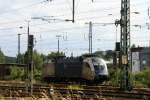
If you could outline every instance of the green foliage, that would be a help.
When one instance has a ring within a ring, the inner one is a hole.
[[[39,80],[40,80],[41,76],[43,63],[45,58],[46,58],[45,55],[38,53],[35,49],[33,52],[33,59],[34,73],[34,79]],[[28,58],[27,51],[26,53],[18,55],[17,57],[17,59],[19,55],[20,59],[20,60],[22,64],[28,64]]]
[[[11,80],[22,79],[24,78],[24,70],[16,66],[11,66],[10,69],[10,78]]]
[[[27,54],[27,52],[25,52],[25,53],[17,55],[17,58],[16,58],[18,62],[19,57],[20,59],[20,63],[22,64],[26,64],[27,62],[27,57],[28,59]]]
[[[114,68],[110,70],[109,71],[109,76],[110,76],[108,84],[115,86],[119,86],[119,81],[121,77],[121,70],[118,68]]]
[[[5,63],[16,63],[16,57],[13,57],[5,56]]]
[[[5,63],[5,56],[1,50],[0,48],[0,63]]]
[[[35,49],[33,53],[33,57],[34,71],[34,77],[36,80],[40,80],[41,78],[42,68],[44,61],[45,56],[44,55],[39,53],[38,53]]]
[[[136,45],[134,44],[132,44],[131,48],[136,48]]]
[[[41,55],[42,54],[39,54],[35,49],[33,53],[33,58],[34,66],[36,69],[41,70],[43,63],[43,59]]]
[[[79,85],[71,85],[67,86],[68,89],[79,90],[84,90],[82,89],[84,88]]]
[[[114,59],[113,58],[113,51],[112,50],[108,50],[106,51],[98,51],[94,53],[96,55],[106,60]]]
[[[110,67],[112,68],[108,67],[109,68],[108,72],[109,70],[109,75],[110,77],[108,82],[106,82],[107,84],[115,86],[120,86],[121,82],[120,84],[122,78],[123,72],[121,69],[115,66]],[[133,73],[129,73],[129,80],[132,80],[133,75],[131,74]],[[129,82],[132,84],[132,81]]]
[[[35,68],[34,71],[34,79],[37,80],[41,80],[42,70],[39,70]]]
[[[0,100],[4,100],[4,97],[0,95]]]
[[[136,74],[135,77],[135,81],[136,85],[140,85],[138,84],[145,86],[143,87],[147,87],[150,88],[150,68],[146,69],[145,70],[141,72]]]
[[[51,59],[55,58],[59,56],[64,56],[66,55],[62,52],[57,53],[59,52],[50,52],[52,53],[48,54],[47,58],[50,59]]]
[[[42,70],[42,68],[44,61],[47,59],[45,58],[49,59],[53,59],[59,56],[63,56],[66,55],[62,52],[58,53],[59,52],[52,52],[49,54],[48,54],[47,58],[45,55],[41,54],[39,54],[36,50],[33,52],[33,56],[34,68],[34,79],[37,80],[41,80]]]

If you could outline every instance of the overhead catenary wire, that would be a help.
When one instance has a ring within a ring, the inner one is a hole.
[[[48,1],[46,0],[47,1],[43,1],[29,5],[25,7],[21,7],[13,10],[14,11],[20,10],[26,8],[30,7],[32,5],[40,4],[40,3]],[[112,7],[110,8],[105,8],[101,10],[107,10],[116,9],[117,8],[117,9],[121,7]],[[140,2],[139,4],[136,4],[139,5],[143,5],[144,4],[145,6],[146,3],[141,4]],[[9,11],[4,12],[6,13],[8,12],[12,13],[12,10]],[[135,4],[132,6],[136,6],[137,5]],[[91,12],[93,12],[92,10]],[[81,11],[81,13],[82,13],[82,12]],[[85,11],[85,13],[86,13],[86,12]]]
[[[37,33],[44,33],[44,32],[55,32],[56,31],[56,32],[63,31],[63,30],[67,30],[68,31],[68,30],[78,30],[83,28],[83,29],[88,27],[85,26],[80,27],[79,25],[78,27],[70,27],[70,28],[50,29],[50,30],[49,29],[48,30],[41,30],[41,31],[33,31],[31,33],[37,34]],[[39,26],[39,25],[46,25],[47,23],[44,24],[33,24],[33,25],[30,25],[31,27],[34,27],[34,26]],[[4,29],[2,29],[2,30],[9,30],[14,28],[19,28],[19,27],[4,28]],[[6,36],[10,37],[13,36],[17,34],[12,33],[9,35],[8,33]],[[104,27],[100,25],[95,25],[95,27]],[[141,26],[144,27],[145,29],[147,28],[146,25],[145,26]],[[131,25],[132,27],[136,27],[134,25]],[[5,34],[1,35],[0,36],[5,36]],[[101,24],[106,24],[106,23],[101,23]],[[110,23],[110,24],[113,24],[113,23]],[[24,27],[26,29],[27,27]],[[108,27],[109,25],[107,25]],[[1,29],[0,29],[1,30]],[[11,35],[12,34],[12,35]]]
[[[108,8],[105,10],[110,10]],[[88,12],[92,12],[94,11],[90,11]],[[104,10],[106,9],[101,9]],[[100,10],[95,10],[98,11]],[[83,13],[85,12],[80,12]],[[112,9],[111,7],[110,9]],[[85,13],[87,13],[86,11]],[[113,7],[113,9],[114,9],[114,8]]]
[[[39,4],[49,1],[50,0],[42,0],[42,1],[30,4],[23,7],[18,8],[7,11],[6,11],[2,13],[0,13],[0,15],[7,13],[12,13],[12,12],[20,10],[31,7],[36,5]]]

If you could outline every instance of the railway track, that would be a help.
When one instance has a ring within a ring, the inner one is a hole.
[[[44,97],[46,96],[52,98],[66,98],[87,100],[89,99],[98,100],[101,98],[116,100],[116,99],[120,100],[124,99],[125,100],[149,100],[150,98],[150,89],[139,88],[135,88],[130,92],[125,91],[127,92],[119,91],[121,90],[117,87],[101,85],[102,86],[90,86],[82,85],[84,86],[79,86],[79,88],[69,88],[70,84],[69,86],[65,84],[34,84],[33,87],[33,95],[36,97]],[[26,93],[25,89],[25,85],[23,82],[19,83],[0,82],[0,94],[5,97],[11,97],[9,96],[16,97],[23,97],[30,96],[30,94]]]

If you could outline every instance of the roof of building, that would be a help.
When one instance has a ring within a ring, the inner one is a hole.
[[[150,47],[138,47],[136,48],[131,48],[131,52],[150,52]]]

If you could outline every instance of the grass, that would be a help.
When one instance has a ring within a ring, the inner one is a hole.
[[[0,100],[4,100],[3,96],[0,95]]]
[[[78,85],[71,85],[67,86],[67,89],[78,90],[83,90],[83,87],[82,87]]]

